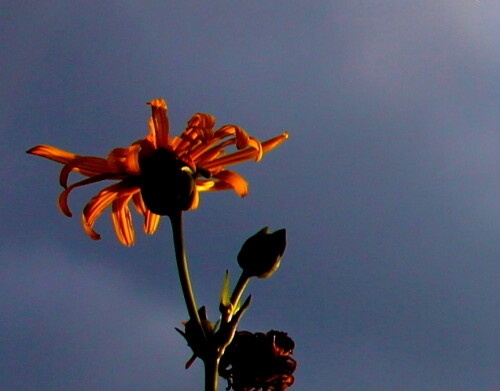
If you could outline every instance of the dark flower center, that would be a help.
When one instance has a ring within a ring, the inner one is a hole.
[[[138,159],[141,171],[140,182],[140,187],[143,200],[147,208],[152,212],[159,215],[171,215],[182,210],[186,210],[190,207],[193,200],[195,188],[194,173],[188,165],[177,157],[175,153],[164,148],[160,148],[154,151],[153,155]]]

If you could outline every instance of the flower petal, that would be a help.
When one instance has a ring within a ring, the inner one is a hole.
[[[120,182],[107,187],[99,192],[98,195],[94,196],[86,206],[83,211],[82,218],[84,228],[87,233],[92,239],[96,240],[100,239],[100,235],[93,230],[93,225],[97,219],[102,213],[113,201],[119,197],[136,192],[140,189],[124,182]]]
[[[193,128],[191,128],[184,131],[181,135],[174,138],[171,144],[172,148],[176,153],[179,156],[191,151],[197,145],[201,142],[199,135]]]
[[[259,140],[256,139],[252,137],[249,137],[248,143],[250,147],[251,147],[257,150],[257,153],[254,159],[256,161],[254,162],[259,162],[262,158],[264,153],[262,145]]]
[[[155,124],[153,119],[152,116],[149,120],[149,128],[150,130],[148,135],[144,141],[147,141],[153,149],[157,149],[157,143],[156,145],[157,137],[156,135]],[[143,150],[144,149],[145,145],[142,145]]]
[[[247,147],[249,143],[249,137],[247,133],[240,127],[235,125],[225,125],[215,132],[215,137],[222,139],[230,135],[234,136],[236,143],[237,149],[242,149]]]
[[[193,196],[192,202],[189,208],[189,210],[193,210],[198,208],[200,199],[199,194],[198,188],[195,188],[195,190]]]
[[[108,172],[108,167],[106,159],[90,156],[82,156],[71,153],[49,145],[39,145],[27,151],[27,153],[39,156],[64,164],[74,164],[72,170],[80,173],[86,176],[90,176],[102,174]]]
[[[252,148],[246,148],[246,149],[230,154],[224,156],[213,160],[204,164],[203,167],[206,169],[214,169],[223,167],[243,162],[251,159],[255,159],[259,152]],[[266,153],[270,151],[278,146],[285,141],[288,137],[288,133],[285,132],[278,136],[261,143],[262,147],[262,152]]]
[[[126,170],[128,174],[135,175],[140,175],[141,173],[140,167],[139,164],[139,154],[141,149],[141,145],[140,144],[136,144],[129,147],[129,153],[127,154],[126,163],[125,161],[126,166]]]
[[[46,145],[39,145],[32,148],[27,151],[28,154],[33,154],[39,156],[41,156],[54,161],[65,164],[69,163],[77,157],[77,155],[60,149],[52,146]]]
[[[195,129],[203,141],[204,142],[208,142],[214,135],[213,130],[216,120],[212,115],[203,113],[196,113],[188,122],[187,129]]]
[[[152,108],[152,116],[156,138],[156,144],[155,142],[157,148],[169,148],[169,121],[167,115],[167,108],[166,103],[164,99],[156,99],[148,103]]]
[[[139,165],[139,153],[141,149],[141,144],[143,140],[138,141],[127,148],[116,148],[111,151],[108,155],[107,162],[108,160],[109,171],[115,173],[127,173],[133,175],[138,175],[141,173]]]
[[[132,224],[132,219],[128,205],[128,204],[133,194],[128,194],[125,196],[117,199],[113,201],[112,206],[112,217],[113,223],[117,236],[121,243],[127,246],[133,245],[135,241],[135,235],[134,230]]]
[[[196,190],[200,192],[204,192],[212,190],[215,184],[215,180],[197,179],[196,182]]]
[[[281,144],[286,140],[287,140],[289,136],[288,132],[284,132],[280,135],[265,141],[261,143],[263,150],[264,154],[272,150]]]
[[[149,235],[153,234],[157,230],[161,217],[161,216],[154,213],[148,210],[145,216],[144,227],[144,232]]]
[[[258,151],[258,153],[255,158],[255,161],[259,161],[262,157],[263,153],[261,143],[255,138],[249,136],[241,127],[234,125],[226,125],[221,128],[215,133],[215,137],[225,138],[229,135],[233,135],[238,150],[244,149],[249,146],[253,148]]]
[[[248,183],[242,176],[235,172],[230,170],[223,170],[212,177],[216,179],[214,186],[209,190],[222,190],[233,189],[241,197],[245,197],[248,193]]]
[[[148,210],[146,206],[143,201],[140,191],[133,195],[133,202],[136,209],[140,214],[144,216],[144,232],[149,235],[153,234],[157,230],[161,217],[160,215],[155,214]]]
[[[138,213],[139,213],[144,216],[148,210],[145,205],[144,203],[140,192],[138,192],[133,195],[133,203]]]
[[[210,161],[225,154],[226,153],[224,149],[227,146],[234,144],[234,140],[227,140],[214,146],[213,145],[219,140],[214,138],[212,142],[211,142],[206,145],[199,145],[195,148],[189,152],[189,155],[197,165],[203,166],[204,162]]]
[[[204,150],[219,140],[214,139],[214,133],[213,128],[216,122],[215,118],[211,115],[203,113],[197,113],[188,121],[186,129],[180,136],[174,138],[171,143],[172,148],[179,156],[187,153],[191,156],[196,153],[196,151],[200,149]]]
[[[125,163],[127,156],[128,152],[128,148],[115,148],[109,152],[107,159],[109,170],[111,172],[117,173],[120,172],[126,172],[126,167]]]
[[[59,195],[58,202],[59,207],[62,213],[69,217],[72,217],[72,214],[69,208],[68,203],[68,198],[69,194],[73,189],[90,184],[98,182],[103,180],[114,179],[122,179],[115,174],[104,174],[102,175],[97,175],[83,180],[75,183],[65,188],[65,190]]]

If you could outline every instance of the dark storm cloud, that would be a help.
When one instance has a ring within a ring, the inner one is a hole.
[[[3,146],[2,273],[2,334],[8,338],[2,356],[2,382],[17,391],[169,389],[176,380],[180,389],[200,385],[201,373],[181,371],[188,350],[172,330],[186,315],[171,303],[180,299],[167,242],[170,232],[165,221],[154,238],[139,237],[136,247],[124,250],[115,243],[108,215],[97,221],[104,240],[96,244],[85,237],[77,217],[70,221],[56,215],[57,166],[28,158],[21,152],[37,143],[49,143],[81,153],[105,155],[112,147],[125,145],[145,135],[148,110],[142,103],[161,95],[167,99],[176,135],[187,120],[197,110],[216,115],[220,124],[233,122],[264,139],[287,129],[291,139],[257,165],[238,168],[250,182],[250,194],[244,201],[231,194],[203,194],[200,209],[186,217],[187,243],[200,303],[207,304],[214,316],[223,274],[246,237],[266,225],[288,228],[289,244],[278,273],[269,280],[252,283],[253,304],[242,326],[253,330],[285,329],[296,339],[299,364],[295,389],[370,390],[489,391],[498,387],[498,273],[500,222],[499,46],[498,4],[490,1],[379,1],[323,2],[188,2],[174,7],[162,2],[108,2],[94,7],[78,2],[10,9],[3,39],[9,49],[2,86],[7,136]],[[70,202],[76,213],[95,191],[76,193]],[[52,248],[40,251],[49,240]]]

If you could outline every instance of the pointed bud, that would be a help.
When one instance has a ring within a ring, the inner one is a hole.
[[[273,233],[269,233],[269,228],[265,227],[248,239],[243,245],[238,255],[238,263],[245,273],[251,277],[266,278],[270,276],[279,266],[281,259],[286,247],[286,229],[281,229]]]

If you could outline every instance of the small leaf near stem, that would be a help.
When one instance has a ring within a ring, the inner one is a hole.
[[[225,307],[226,308],[231,306],[230,296],[229,289],[229,272],[226,270],[223,287],[221,295],[221,306]]]

